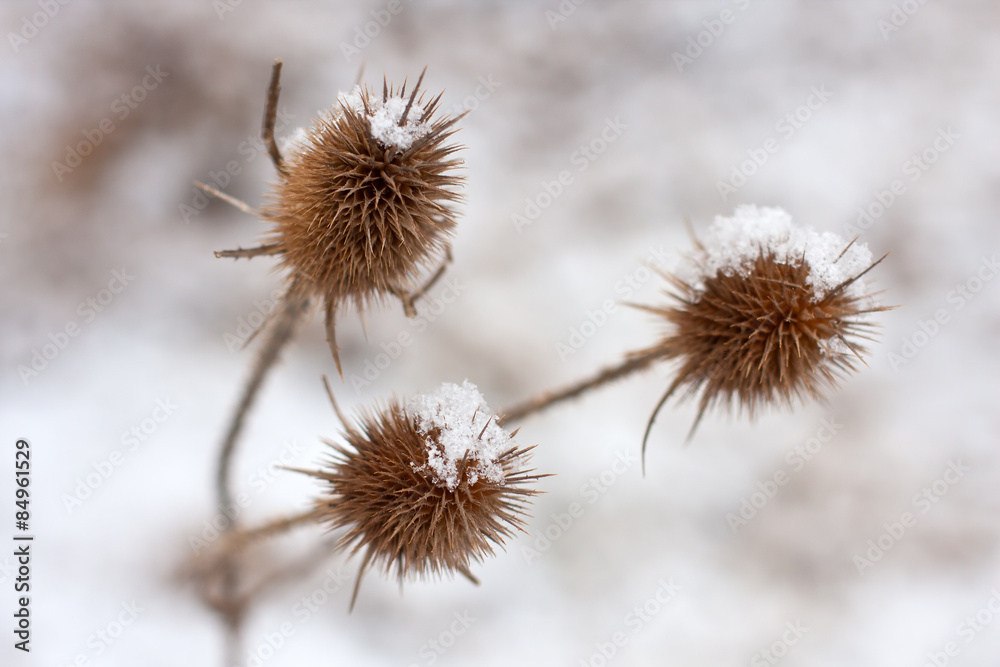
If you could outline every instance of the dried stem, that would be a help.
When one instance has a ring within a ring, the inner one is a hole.
[[[239,247],[235,250],[215,251],[216,258],[232,258],[236,259],[243,258],[250,259],[257,256],[271,255],[280,254],[283,250],[280,243],[275,242],[252,248],[245,249]]]
[[[281,351],[293,336],[296,325],[307,310],[308,299],[293,296],[299,292],[292,287],[286,294],[282,301],[281,309],[268,325],[269,333],[259,353],[250,378],[231,421],[219,453],[216,481],[217,501],[222,512],[232,504],[230,477],[231,463],[245,418],[253,404],[266,375],[276,362]]]
[[[417,313],[415,303],[421,298],[438,282],[445,272],[448,266],[453,261],[453,257],[449,246],[446,250],[445,256],[440,265],[433,275],[426,281],[424,285],[409,293],[401,288],[393,288],[392,291],[400,300],[403,306],[406,317],[411,318],[416,317]]]
[[[243,648],[242,624],[250,601],[266,588],[296,573],[304,567],[310,567],[310,563],[303,563],[288,571],[282,570],[273,572],[257,582],[249,585],[239,576],[241,572],[241,559],[250,545],[276,536],[298,526],[316,521],[321,515],[314,509],[299,514],[271,521],[261,526],[247,530],[236,529],[224,535],[218,545],[195,566],[192,573],[206,602],[219,613],[224,622],[226,635],[224,666],[235,667],[241,664],[240,658]],[[326,555],[331,550],[323,544]],[[316,561],[315,557],[311,557],[309,562]]]
[[[282,63],[281,59],[276,59],[273,66],[271,78],[268,90],[262,132],[262,136],[275,167],[279,174],[283,175],[287,173],[284,162],[274,137],[275,126],[277,111],[277,106],[280,90],[280,78]]]
[[[317,509],[311,509],[301,513],[273,520],[252,529],[236,529],[226,534],[220,548],[224,553],[236,551],[241,551],[251,544],[274,537],[301,525],[314,522],[322,515]]]
[[[526,417],[543,410],[555,404],[578,396],[590,390],[640,371],[644,370],[663,357],[659,350],[652,350],[629,355],[618,365],[606,368],[590,378],[583,380],[559,390],[542,393],[538,396],[515,405],[505,411],[499,412],[504,416],[498,421],[505,424],[522,420]]]
[[[254,208],[248,204],[213,187],[200,181],[195,180],[194,185],[205,192],[227,203],[241,211],[255,217],[260,217],[259,212]]]

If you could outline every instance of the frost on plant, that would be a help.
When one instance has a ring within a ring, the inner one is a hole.
[[[425,113],[423,106],[418,102],[414,102],[407,112],[408,99],[401,95],[391,96],[384,100],[376,96],[366,100],[360,86],[355,86],[351,93],[341,93],[337,99],[343,107],[351,109],[356,115],[363,115],[369,120],[372,136],[386,146],[396,148],[398,152],[406,151],[412,146],[413,142],[427,135],[432,129],[431,125],[423,121]],[[404,113],[407,113],[405,122],[401,123]]]
[[[838,286],[865,271],[872,264],[873,256],[865,244],[853,244],[831,232],[820,233],[794,225],[790,215],[782,209],[746,205],[737,207],[732,217],[717,216],[706,237],[700,241],[701,252],[692,255],[675,271],[675,275],[696,290],[704,290],[705,279],[713,277],[720,272],[747,276],[762,249],[766,249],[775,262],[783,264],[804,263],[808,270],[806,282],[818,300]],[[865,286],[856,280],[847,289],[853,294],[862,294]]]
[[[663,318],[670,325],[667,333],[655,346],[632,354],[632,358],[677,360],[680,365],[677,376],[657,405],[647,427],[645,439],[659,409],[679,389],[688,398],[700,394],[698,414],[692,432],[710,406],[746,410],[752,418],[762,406],[789,405],[800,399],[822,397],[842,377],[853,371],[866,350],[859,340],[872,340],[869,313],[888,309],[877,305],[859,279],[878,263],[864,245],[794,226],[789,215],[780,209],[743,206],[730,218],[717,217],[706,239],[697,243],[697,249],[668,280],[675,289],[672,305],[643,308]]]
[[[415,421],[418,432],[426,437],[427,464],[419,469],[429,471],[437,482],[452,490],[459,484],[459,467],[464,459],[470,463],[466,473],[468,484],[474,484],[481,478],[494,483],[503,483],[504,473],[498,459],[510,447],[511,437],[495,420],[495,415],[489,410],[482,395],[472,383],[466,380],[460,385],[445,383],[434,393],[417,395],[407,403],[406,410]]]

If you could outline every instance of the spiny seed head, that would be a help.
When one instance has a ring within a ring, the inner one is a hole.
[[[538,492],[523,486],[543,477],[523,468],[530,448],[522,449],[511,444],[512,435],[499,426],[473,385],[467,381],[463,385],[445,384],[435,394],[419,396],[404,405],[394,399],[385,409],[361,414],[360,429],[345,425],[346,446],[329,443],[337,453],[324,469],[310,474],[326,482],[326,490],[316,502],[322,521],[334,529],[346,529],[340,545],[365,552],[354,595],[370,563],[400,579],[460,572],[475,582],[469,568],[472,561],[481,561],[515,529],[521,530],[528,498]]]
[[[796,399],[821,397],[840,377],[854,370],[866,350],[856,339],[872,340],[867,314],[888,309],[877,305],[859,279],[876,264],[866,246],[845,241],[831,233],[819,234],[792,226],[790,217],[779,209],[739,206],[733,218],[717,218],[709,236],[677,274],[666,277],[676,291],[673,305],[643,308],[662,317],[669,325],[668,332],[657,345],[634,355],[655,355],[681,363],[677,375],[657,407],[657,411],[676,390],[683,389],[686,398],[701,393],[695,427],[707,409],[719,405],[726,409],[746,410],[752,418],[763,405],[792,405]]]
[[[350,300],[360,306],[409,289],[419,274],[448,250],[448,238],[456,224],[450,204],[460,198],[455,189],[463,180],[450,172],[462,162],[450,158],[461,146],[446,143],[458,118],[434,118],[441,95],[425,104],[423,95],[417,96],[420,81],[411,93],[385,86],[379,94],[356,86],[350,94],[341,94],[334,109],[317,117],[309,129],[300,131],[285,146],[285,166],[262,213],[275,225],[270,242],[276,243],[296,292],[325,301],[329,311]]]

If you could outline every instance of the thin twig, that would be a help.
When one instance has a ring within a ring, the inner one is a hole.
[[[221,547],[224,551],[241,550],[249,544],[274,537],[298,526],[316,521],[321,515],[320,511],[314,508],[297,514],[272,520],[264,524],[251,529],[237,529],[227,534]]]
[[[538,396],[515,405],[508,409],[500,412],[503,416],[499,421],[505,424],[523,419],[528,416],[541,411],[557,403],[574,398],[590,390],[637,372],[644,370],[663,357],[662,350],[651,350],[640,353],[629,355],[618,365],[605,368],[592,377],[578,382],[559,390],[546,392]]]
[[[216,251],[215,258],[232,258],[236,259],[243,258],[249,259],[259,256],[280,254],[283,250],[280,242],[267,244],[253,248],[244,249],[240,247],[234,250]]]
[[[239,404],[233,416],[219,454],[216,482],[217,501],[221,512],[225,514],[232,505],[232,493],[230,481],[231,465],[243,423],[252,406],[267,373],[275,364],[280,352],[292,337],[296,325],[306,311],[309,300],[292,295],[300,293],[293,288],[286,293],[279,311],[269,326],[269,334],[258,356],[249,381],[245,388]],[[221,584],[219,609],[226,624],[227,636],[227,660],[239,659],[241,652],[241,629],[244,604],[239,597],[240,579],[238,560],[239,552],[229,552],[225,558]],[[235,519],[227,525],[224,533],[234,531]]]
[[[314,522],[321,515],[315,508],[302,513],[278,519],[249,530],[235,530],[226,534],[207,559],[197,569],[204,597],[223,619],[226,635],[224,664],[228,667],[236,667],[241,664],[240,657],[243,651],[243,640],[242,625],[249,602],[268,586],[285,577],[285,572],[276,572],[246,589],[241,591],[244,582],[240,576],[241,572],[240,559],[248,545],[270,538],[303,524]],[[218,581],[219,589],[214,589],[213,581]]]
[[[394,295],[399,298],[403,306],[406,317],[411,318],[416,317],[417,313],[415,305],[416,301],[423,297],[439,280],[445,272],[448,266],[454,260],[450,247],[446,249],[445,256],[441,264],[432,276],[426,281],[424,285],[412,292],[408,293],[401,288],[396,287],[391,289]]]
[[[216,197],[238,209],[246,213],[255,217],[260,217],[259,212],[248,204],[205,183],[195,180],[194,185],[209,194]]]
[[[265,113],[262,132],[262,137],[277,171],[282,175],[286,174],[285,166],[274,136],[275,125],[277,113],[277,106],[280,90],[280,78],[282,63],[281,59],[276,59],[274,63],[266,100]]]
[[[216,481],[217,502],[223,512],[232,504],[230,477],[231,463],[245,418],[254,402],[266,375],[276,362],[281,351],[292,337],[295,327],[308,307],[308,300],[292,295],[298,292],[291,288],[283,298],[281,308],[269,325],[269,333],[259,354],[237,408],[232,418],[219,454]]]

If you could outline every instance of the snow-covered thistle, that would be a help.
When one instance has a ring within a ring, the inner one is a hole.
[[[656,411],[678,390],[683,388],[686,397],[701,393],[693,431],[708,408],[714,405],[744,410],[752,417],[762,405],[791,405],[796,399],[820,397],[836,385],[837,378],[854,370],[865,349],[857,339],[871,339],[872,324],[865,316],[883,310],[866,291],[861,277],[877,264],[865,245],[847,241],[830,232],[821,234],[794,226],[789,215],[780,209],[740,206],[731,218],[719,217],[686,263],[667,278],[675,289],[672,305],[642,307],[666,320],[668,331],[656,345],[633,354],[638,357],[653,356],[681,362],[680,370],[657,406]]]
[[[560,391],[549,392],[508,409],[503,419],[513,421],[663,361],[679,361],[680,369],[651,414],[643,439],[643,453],[658,411],[676,391],[683,389],[686,398],[702,393],[692,434],[707,409],[715,405],[746,411],[752,417],[764,405],[791,405],[797,398],[820,397],[836,384],[837,377],[854,370],[865,349],[857,340],[872,339],[869,314],[887,309],[866,292],[861,277],[877,265],[867,247],[831,233],[821,234],[794,226],[789,215],[780,209],[740,206],[731,218],[718,217],[706,238],[696,243],[696,250],[674,274],[664,276],[676,291],[667,292],[673,302],[662,306],[637,306],[659,316],[669,328],[655,345],[628,354],[621,363]]]
[[[256,363],[229,426],[220,451],[217,479],[218,504],[224,508],[233,502],[229,483],[231,460],[245,419],[267,374],[293,335],[301,318],[318,302],[324,306],[327,338],[338,372],[343,376],[335,334],[336,311],[350,302],[359,308],[391,296],[399,298],[408,317],[416,314],[414,303],[441,276],[450,257],[449,236],[456,224],[450,204],[461,198],[456,191],[462,179],[451,172],[462,163],[450,157],[462,147],[447,143],[460,116],[435,118],[441,95],[427,102],[419,91],[424,72],[407,97],[406,82],[398,91],[384,80],[381,96],[356,86],[350,94],[341,94],[336,105],[285,142],[287,157],[283,157],[274,135],[282,62],[276,59],[267,93],[262,137],[279,177],[263,209],[259,211],[205,184],[196,185],[244,211],[273,223],[268,242],[258,247],[217,252],[218,257],[245,258],[277,254],[287,271],[288,290],[270,321]],[[414,282],[434,261],[441,265],[421,287]]]
[[[353,607],[361,580],[371,564],[400,579],[459,572],[475,582],[469,564],[483,560],[515,530],[523,530],[527,499],[538,492],[525,486],[544,476],[524,468],[530,448],[519,448],[512,443],[513,435],[499,426],[475,386],[466,380],[462,385],[446,383],[432,394],[416,396],[404,404],[394,400],[386,408],[362,414],[357,429],[342,419],[347,446],[327,442],[337,453],[321,470],[307,472],[326,483],[326,488],[315,503],[318,520],[333,529],[346,529],[340,544],[364,555],[351,603]]]
[[[340,369],[334,328],[336,309],[351,303],[359,308],[392,296],[400,298],[408,315],[414,315],[413,301],[427,288],[419,288],[416,281],[426,269],[450,256],[449,236],[456,224],[451,204],[460,198],[456,191],[462,179],[452,171],[462,163],[451,156],[461,147],[447,142],[458,118],[435,117],[441,95],[427,102],[418,94],[423,75],[407,96],[406,83],[398,90],[384,82],[380,94],[357,86],[349,94],[341,94],[334,108],[316,118],[309,129],[301,131],[288,142],[279,177],[261,214],[273,224],[269,243],[287,269],[291,292],[324,303],[329,344]]]

